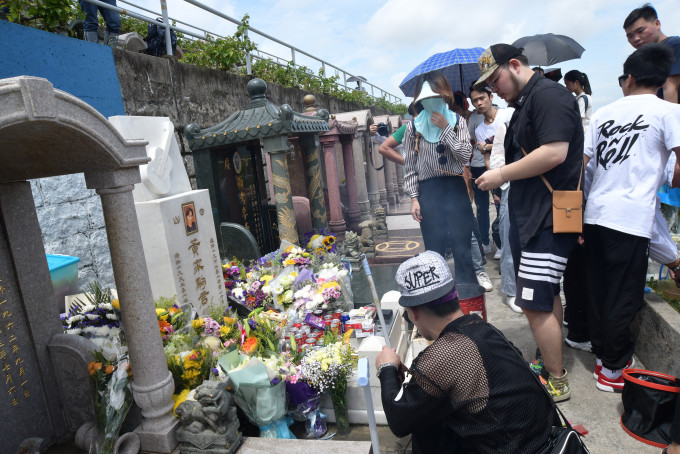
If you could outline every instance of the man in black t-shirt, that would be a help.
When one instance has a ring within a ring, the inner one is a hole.
[[[646,4],[641,7],[634,9],[626,18],[623,25],[628,42],[637,50],[644,45],[652,43],[657,43],[666,45],[672,50],[675,57],[670,73],[663,86],[659,91],[659,97],[665,100],[676,104],[680,103],[680,36],[675,36],[667,37],[660,29],[660,22],[656,11],[650,4]]]
[[[536,343],[542,354],[544,364],[542,376],[544,383],[556,402],[569,399],[571,393],[567,373],[563,366],[561,325],[563,316],[560,296],[560,279],[564,271],[568,257],[577,240],[578,234],[553,233],[552,193],[539,176],[544,175],[554,190],[576,190],[582,168],[584,135],[576,100],[566,88],[533,72],[521,50],[506,44],[495,44],[485,51],[478,60],[482,75],[477,83],[484,84],[508,102],[513,103],[515,110],[505,137],[506,165],[486,172],[475,181],[481,189],[494,189],[508,181],[512,181],[509,199],[510,231],[509,237],[517,278],[516,303],[526,314]]]

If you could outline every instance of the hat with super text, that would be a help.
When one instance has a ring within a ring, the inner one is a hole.
[[[522,50],[508,44],[500,43],[491,46],[484,51],[478,59],[478,63],[481,75],[475,84],[481,84],[501,65],[508,62],[512,59],[522,55]]]
[[[445,259],[435,251],[425,251],[403,262],[398,269],[396,274],[395,279],[400,288],[401,296],[399,300],[399,304],[406,307],[412,307],[432,302],[450,293],[455,287],[455,283]]]

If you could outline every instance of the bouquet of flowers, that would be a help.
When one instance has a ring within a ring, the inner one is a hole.
[[[210,347],[194,343],[191,335],[175,334],[165,348],[166,360],[175,384],[175,391],[177,394],[186,389],[193,389],[209,378],[215,361],[213,356],[213,352]]]
[[[105,345],[102,349],[95,351],[95,361],[88,363],[88,369],[94,390],[94,400],[97,434],[95,450],[100,454],[108,454],[113,452],[118,433],[132,402],[132,393],[131,388],[132,374],[127,357],[126,349],[116,342]]]
[[[232,289],[237,283],[245,279],[245,267],[239,260],[235,259],[228,262],[222,264],[223,275],[225,283],[225,287],[228,291]]]
[[[170,336],[174,333],[178,331],[187,324],[188,315],[175,303],[175,298],[161,298],[154,302],[156,309],[156,314],[158,319],[159,329],[164,343],[169,340]]]
[[[347,342],[340,341],[310,351],[303,358],[301,362],[301,378],[312,387],[317,389],[321,392],[329,391],[335,412],[336,422],[339,434],[349,433],[348,415],[346,399],[347,379],[353,375],[356,368],[356,350]]]
[[[321,233],[312,235],[309,239],[307,244],[307,248],[313,252],[318,255],[323,255],[330,252],[335,252],[336,249],[335,236],[327,232],[322,231]]]
[[[66,333],[79,335],[89,339],[99,346],[110,339],[117,338],[121,335],[119,310],[116,306],[117,300],[112,300],[111,292],[109,288],[102,289],[96,281],[89,284],[89,291],[85,293],[86,301],[77,300],[65,318],[61,320]]]

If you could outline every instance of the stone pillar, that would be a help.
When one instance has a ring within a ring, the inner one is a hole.
[[[375,169],[375,163],[371,163],[371,151],[370,147],[372,143],[370,138],[367,133],[364,138],[364,147],[366,151],[367,177],[367,190],[371,214],[376,208],[380,207],[380,197],[377,180],[378,181],[377,171]]]
[[[370,202],[369,204],[366,177],[366,171],[364,161],[364,156],[362,144],[362,132],[357,132],[352,141],[354,167],[357,192],[357,201],[361,215],[361,219],[362,221],[371,219]]]
[[[274,197],[276,204],[277,216],[279,231],[279,239],[288,241],[293,244],[298,244],[299,242],[290,184],[286,154],[289,149],[287,136],[275,136],[273,137],[267,137],[263,139],[265,153],[269,154],[272,167],[272,175],[274,190]]]
[[[274,186],[273,182],[272,169],[271,158],[268,153],[264,153],[266,163],[269,194],[269,199],[270,203],[275,203],[274,190]]]
[[[386,173],[384,165],[384,161],[382,155],[378,152],[379,144],[375,142],[371,141],[373,162],[376,169],[376,174],[377,184],[379,195],[379,205],[386,209],[388,204],[387,199]]]
[[[309,134],[299,135],[299,141],[305,157],[305,162],[308,185],[308,194],[312,219],[312,226],[314,230],[328,229],[328,224],[322,184],[322,177],[320,167],[319,156],[317,150],[317,141],[316,136]]]
[[[344,238],[346,227],[342,212],[340,197],[338,175],[337,166],[335,158],[335,134],[328,136],[321,136],[320,141],[323,147],[324,158],[328,191],[330,215],[331,219],[329,223],[330,229],[336,235],[339,240]]]
[[[400,200],[404,197],[403,183],[404,177],[404,166],[402,165],[397,164],[396,167],[398,192]]]
[[[356,170],[354,166],[353,150],[352,143],[354,135],[341,135],[341,141],[347,193],[348,205],[348,218],[349,228],[355,232],[359,232],[358,225],[361,220],[361,212],[358,206],[357,197]]]
[[[396,170],[395,168],[396,164],[388,159],[383,159],[384,167],[384,172],[386,183],[386,195],[387,201],[389,205],[395,205],[398,201],[398,196],[396,190]]]
[[[134,399],[142,412],[142,424],[135,430],[141,441],[141,450],[146,451],[169,453],[177,446],[176,433],[178,421],[172,413],[174,384],[172,376],[168,370],[158,326],[132,191],[135,183],[140,182],[139,168],[135,167],[118,171],[92,172],[86,174],[87,188],[94,189],[100,195],[115,279],[128,348],[129,357],[134,376],[132,387]]]

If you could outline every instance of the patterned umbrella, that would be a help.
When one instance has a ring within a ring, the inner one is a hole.
[[[480,72],[478,64],[478,59],[485,50],[480,47],[464,49],[456,49],[446,52],[435,54],[420,64],[408,74],[400,84],[400,88],[406,96],[413,97],[416,84],[420,76],[429,72],[436,70],[441,71],[450,83],[453,91],[460,91],[469,96],[468,90],[471,84],[475,82],[480,76]]]
[[[512,45],[518,48],[523,48],[523,53],[528,59],[530,65],[547,66],[574,59],[580,58],[585,49],[573,39],[567,36],[549,33],[547,34],[539,34],[518,39]]]

